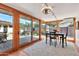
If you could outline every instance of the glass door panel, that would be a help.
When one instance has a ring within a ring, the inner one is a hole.
[[[66,35],[67,32],[67,40],[70,41],[74,41],[74,34],[75,36],[74,29],[74,22],[73,18],[71,18],[67,19],[69,18],[65,19],[61,22],[59,26],[60,28],[61,33],[64,33]]]
[[[21,17],[20,20],[20,43],[21,45],[26,43],[31,42],[31,20],[30,20],[25,17]]]
[[[45,39],[46,28],[46,24],[42,24],[41,27],[42,35],[41,33],[42,37],[41,35],[42,39]]]
[[[12,48],[12,44],[13,36],[13,17],[11,13],[5,10],[1,9],[0,10],[0,52],[2,52]]]
[[[38,40],[39,38],[39,21],[38,20],[34,20],[33,23],[33,40]]]

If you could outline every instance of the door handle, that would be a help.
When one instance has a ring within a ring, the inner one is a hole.
[[[19,35],[19,30],[18,33]]]

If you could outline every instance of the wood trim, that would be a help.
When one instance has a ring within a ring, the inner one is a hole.
[[[42,33],[41,28],[41,21],[39,21],[39,40],[43,39],[41,37]]]
[[[7,6],[0,3],[0,9],[6,10],[13,13],[15,10]]]
[[[50,23],[57,22],[61,22],[63,20],[56,20],[54,21],[45,21],[45,23]]]
[[[41,19],[41,23],[44,24],[47,22],[43,20],[42,21]]]
[[[30,19],[33,19],[31,18],[38,20],[42,20],[40,19],[39,19],[33,16],[28,14],[15,9],[15,8],[10,7],[1,3],[0,4],[0,8],[3,9],[8,10],[6,11],[12,12],[12,13],[16,11],[18,13],[21,15],[24,15]]]
[[[74,24],[74,43],[76,43],[76,18],[75,17],[73,18]]]
[[[65,19],[72,19],[76,17],[68,17],[66,18],[62,18]]]
[[[35,19],[36,20],[40,21],[41,20],[37,18],[25,13],[19,11],[11,7],[5,5],[1,3],[0,4],[0,9],[6,10],[12,13],[13,15],[13,48],[11,49],[15,49],[15,50],[19,48],[20,44],[19,46],[19,19],[21,15],[23,15],[27,17],[32,20],[32,23]],[[33,34],[32,36],[33,39]],[[33,33],[33,31],[31,32]]]
[[[60,20],[48,21],[43,21],[46,23],[58,22],[64,21],[62,20],[64,19],[71,19],[72,18],[72,19],[76,17],[67,17],[68,18],[64,18]]]
[[[79,30],[79,21],[77,22],[78,24],[77,25]]]
[[[14,49],[18,49],[19,47],[19,22],[20,14],[19,14],[16,12],[15,11],[13,18],[14,18],[13,21],[13,47]]]

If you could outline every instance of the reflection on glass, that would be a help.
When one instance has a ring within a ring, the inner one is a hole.
[[[38,40],[39,38],[39,21],[35,20],[34,22],[33,20],[33,40]]]
[[[46,24],[42,24],[41,26],[42,36],[41,34],[42,39],[45,39],[46,28]]]
[[[52,31],[57,30],[57,23],[55,22],[50,23],[46,24],[46,32],[54,32]]]
[[[20,44],[25,44],[23,43],[31,42],[31,20],[29,20],[26,18],[21,17],[20,20]]]
[[[76,44],[79,45],[79,21],[77,19],[76,24],[76,33],[75,31],[76,35]]]
[[[13,18],[11,14],[12,13],[10,13],[7,11],[0,9],[0,52],[2,52],[12,48],[12,44],[13,34]]]
[[[68,18],[70,19],[65,19],[61,22],[59,26],[60,28],[61,33],[64,33],[66,35],[67,33],[67,37],[68,39],[66,40],[74,40],[74,34],[75,36],[74,29],[74,23],[73,18]]]

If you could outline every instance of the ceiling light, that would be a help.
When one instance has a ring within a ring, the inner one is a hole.
[[[52,7],[48,6],[45,6],[41,9],[42,13],[46,14],[46,15],[51,13],[53,11]]]
[[[57,18],[53,11],[53,7],[48,5],[47,3],[43,4],[42,7],[41,12],[46,15],[51,14],[55,17],[56,20]]]

